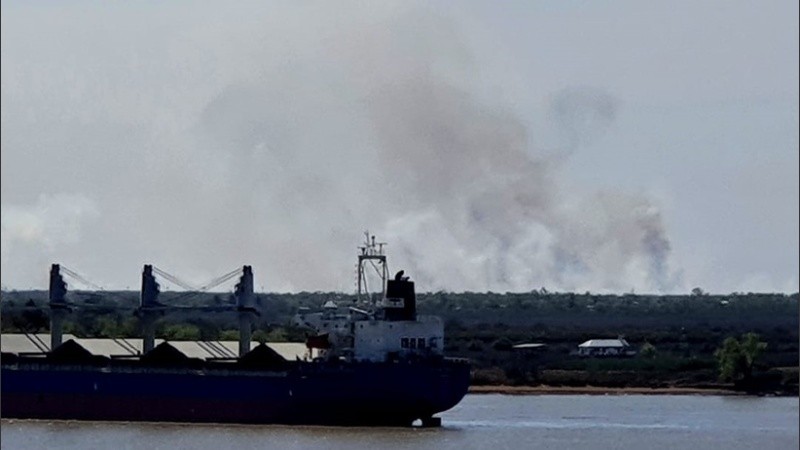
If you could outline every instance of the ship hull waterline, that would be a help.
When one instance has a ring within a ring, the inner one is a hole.
[[[286,371],[247,371],[140,368],[131,369],[34,365],[20,364],[2,368],[2,392],[0,410],[4,418],[209,423],[342,425],[347,426],[408,426],[417,419],[425,420],[456,405],[466,394],[469,384],[469,367],[464,364],[448,364],[432,365],[377,363],[332,366],[310,363],[298,363]]]

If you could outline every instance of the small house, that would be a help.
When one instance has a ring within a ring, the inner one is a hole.
[[[577,354],[581,356],[630,356],[635,355],[636,351],[632,348],[624,338],[620,338],[616,339],[591,339],[579,345]]]

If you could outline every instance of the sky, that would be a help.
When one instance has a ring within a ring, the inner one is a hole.
[[[299,2],[169,2],[1,2],[0,7],[0,136],[2,205],[2,285],[4,289],[46,288],[50,263],[60,263],[105,289],[137,289],[142,265],[150,263],[196,287],[245,263],[253,266],[257,291],[353,291],[355,255],[366,229],[387,244],[390,270],[405,269],[421,291],[527,292],[536,289],[606,293],[687,293],[697,286],[708,292],[797,292],[800,254],[798,148],[798,3],[790,1],[596,2],[569,1]],[[89,287],[68,278],[72,288]],[[165,289],[180,289],[163,279]]]

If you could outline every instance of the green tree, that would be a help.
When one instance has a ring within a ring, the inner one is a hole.
[[[742,382],[747,383],[752,379],[753,368],[756,361],[766,348],[767,344],[761,341],[759,336],[754,333],[747,333],[742,336],[741,340],[731,337],[726,338],[721,348],[717,349],[714,354],[717,360],[720,373],[720,379],[724,381]]]
[[[272,334],[273,333],[268,333],[261,329],[258,329],[253,332],[250,338],[254,341],[261,343],[269,342],[270,340],[270,334]]]
[[[746,375],[748,378],[752,376],[752,370],[756,361],[767,347],[767,343],[761,341],[759,335],[754,333],[748,333],[742,336],[741,346],[745,361]]]
[[[135,338],[141,336],[139,320],[133,317],[129,317],[131,318],[124,319],[120,325],[120,329],[121,337],[128,338]]]
[[[237,330],[222,330],[219,335],[219,340],[226,341],[238,341],[239,337],[239,331]]]
[[[95,325],[98,330],[98,336],[104,338],[112,338],[121,337],[121,328],[113,317],[108,315],[104,315],[97,318]]]
[[[25,308],[22,314],[22,319],[18,324],[18,329],[26,331],[36,333],[40,331],[49,329],[49,322],[48,317],[41,308],[39,308],[33,300],[29,299],[25,304]]]
[[[253,334],[253,339],[261,343],[268,342],[288,342],[287,334],[286,330],[282,327],[276,327],[271,330],[267,332],[262,329],[256,330]]]
[[[164,338],[168,340],[181,341],[195,341],[200,339],[200,332],[199,328],[193,325],[179,324],[172,324],[165,327],[163,334]]]
[[[654,359],[657,353],[656,347],[649,343],[650,342],[645,342],[642,346],[639,353],[641,357],[649,359]]]

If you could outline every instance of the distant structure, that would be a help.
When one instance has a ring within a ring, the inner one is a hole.
[[[62,344],[63,324],[66,316],[71,310],[65,298],[67,291],[67,286],[61,275],[61,268],[59,264],[53,264],[51,267],[49,289],[50,325],[51,332],[50,339],[50,349],[54,349]]]
[[[524,343],[522,344],[513,345],[512,347],[513,349],[519,351],[529,351],[541,349],[541,348],[546,347],[546,344],[542,343]]]
[[[586,341],[578,346],[577,354],[584,357],[599,356],[603,357],[612,356],[634,356],[636,352],[625,339],[620,337],[616,339],[593,339]]]
[[[254,292],[252,267],[245,264],[240,280],[235,287],[235,296],[237,304],[238,317],[239,321],[239,343],[238,356],[242,357],[250,352],[250,345],[252,333],[253,322],[257,314],[255,306],[255,297]]]

